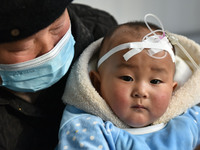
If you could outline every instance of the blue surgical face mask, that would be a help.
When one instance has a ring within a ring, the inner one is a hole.
[[[69,68],[73,59],[74,55],[74,46],[75,42],[73,37],[71,33],[71,27],[67,32],[51,51],[45,54],[32,60],[27,61],[25,62],[14,64],[0,64],[0,74],[2,81],[2,85],[0,86],[3,86],[14,91],[25,92],[33,92],[41,90],[49,87],[55,83],[59,80],[65,75]]]

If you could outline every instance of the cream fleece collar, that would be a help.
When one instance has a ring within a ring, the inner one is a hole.
[[[86,48],[82,54],[79,59],[74,65],[71,71],[67,81],[65,91],[63,97],[63,103],[70,104],[89,113],[96,115],[100,117],[104,120],[113,122],[117,126],[121,128],[127,128],[128,126],[123,122],[112,112],[110,108],[104,100],[98,93],[92,85],[91,81],[90,81],[88,72],[92,69],[96,69],[97,56],[97,52],[100,45],[102,39],[99,39],[91,44],[88,48]],[[193,67],[190,63],[188,59],[179,50],[175,50],[177,51],[176,65],[177,71],[175,77],[181,87],[176,90],[173,96],[170,104],[165,114],[154,123],[155,124],[168,122],[170,119],[183,113],[189,108],[199,103],[200,101],[200,87],[199,89],[200,81],[200,71],[193,71]],[[200,46],[193,41],[183,36],[173,34],[178,38],[180,43],[185,48],[199,66],[200,62]]]

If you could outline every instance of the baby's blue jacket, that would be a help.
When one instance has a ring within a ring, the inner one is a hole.
[[[108,121],[104,122],[101,118],[87,113],[72,106],[69,105],[65,108],[62,120],[59,133],[59,143],[57,148],[60,150],[67,150],[65,149],[74,150],[192,150],[198,145],[200,145],[200,108],[197,106],[193,107],[183,114],[172,119],[166,124],[155,125],[143,128],[131,128],[129,133],[123,129],[117,127]]]

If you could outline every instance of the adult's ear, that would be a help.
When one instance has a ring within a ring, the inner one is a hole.
[[[101,84],[100,80],[100,76],[98,72],[96,71],[91,71],[89,74],[91,81],[93,85],[97,91],[97,93],[98,91],[100,95],[100,82]]]

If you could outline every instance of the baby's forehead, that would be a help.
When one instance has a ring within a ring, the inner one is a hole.
[[[129,42],[133,42],[140,41],[142,40],[142,36],[139,35],[139,31],[135,31],[135,30],[129,27],[125,26],[120,26],[122,27],[118,27],[109,37],[105,37],[102,45],[101,46],[100,57],[102,56],[110,50],[115,47],[121,44]]]
[[[169,54],[167,52],[167,56],[165,58],[161,59],[156,59],[151,57],[147,54],[147,50],[145,48],[144,50],[131,58],[127,61],[123,59],[123,55],[127,52],[118,52],[114,57],[118,58],[118,61],[116,61],[112,64],[114,65],[114,63],[119,66],[119,68],[123,69],[123,67],[132,70],[138,70],[139,67],[144,69],[142,69],[145,73],[145,68],[149,68],[147,69],[152,70],[155,72],[162,71],[166,73],[174,73],[175,69],[175,64],[173,63],[171,58]],[[162,56],[166,52],[162,51],[155,55],[160,56],[158,55]]]

